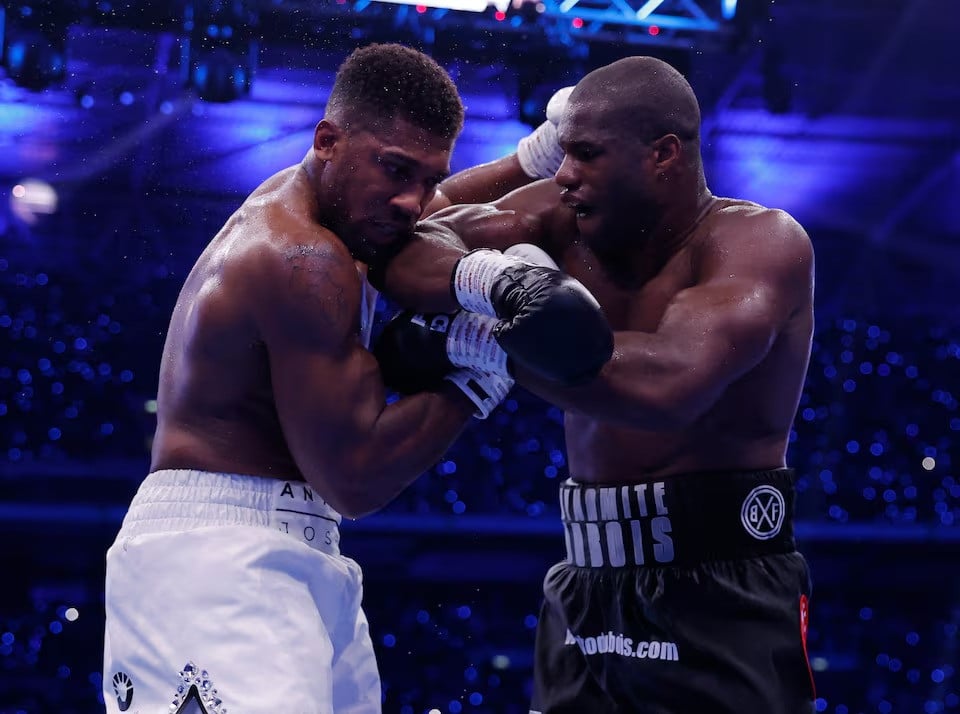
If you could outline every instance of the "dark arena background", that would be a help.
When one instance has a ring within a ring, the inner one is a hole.
[[[426,50],[450,71],[467,104],[466,129],[454,152],[454,170],[506,155],[542,116],[549,94],[595,67],[629,54],[654,54],[686,73],[702,102],[705,167],[711,190],[788,210],[808,229],[817,250],[817,328],[808,378],[792,436],[790,460],[799,473],[798,534],[814,575],[809,650],[818,688],[816,710],[835,714],[960,712],[960,475],[958,467],[960,372],[960,3],[956,0],[557,0],[490,4],[465,0],[416,5],[356,0],[251,0],[176,2],[3,0],[0,98],[0,713],[87,714],[100,711],[104,554],[147,467],[161,348],[176,293],[196,256],[245,195],[269,174],[304,157],[340,60],[354,47],[373,41],[401,41]],[[383,512],[345,525],[342,548],[365,568],[365,603],[381,665],[386,713],[526,713],[531,683],[531,657],[542,576],[563,551],[556,489],[567,475],[559,411],[518,389],[491,420],[473,425],[454,449]]]

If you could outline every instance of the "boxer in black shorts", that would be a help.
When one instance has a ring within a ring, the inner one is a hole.
[[[797,714],[810,711],[812,684],[805,649],[805,612],[809,591],[809,575],[803,558],[796,552],[792,526],[793,474],[788,468],[768,471],[683,474],[621,487],[584,486],[568,482],[560,491],[568,557],[548,572],[536,643],[534,712],[671,712]]]
[[[808,364],[813,328],[814,254],[806,231],[788,214],[743,200],[714,196],[707,187],[700,152],[700,109],[692,88],[676,69],[651,57],[629,57],[587,74],[569,96],[555,129],[564,158],[552,181],[532,183],[502,197],[481,213],[476,207],[455,205],[434,212],[431,219],[452,229],[470,247],[506,248],[517,243],[533,243],[594,294],[614,331],[614,354],[597,376],[573,388],[532,376],[523,385],[563,409],[571,481],[561,492],[569,556],[547,574],[536,650],[532,712],[663,714],[796,714],[813,711],[814,690],[804,649],[811,580],[803,557],[795,550],[791,524],[794,493],[785,455]],[[431,264],[430,248],[420,242],[398,252],[384,274],[389,289],[412,297],[420,289],[424,306],[441,306],[443,296],[423,294],[423,286],[405,278],[411,266]],[[489,168],[457,175],[441,185],[447,204],[487,200],[494,182]],[[449,296],[443,310],[456,308]]]

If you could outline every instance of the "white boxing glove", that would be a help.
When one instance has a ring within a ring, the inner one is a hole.
[[[480,419],[486,419],[506,397],[514,383],[514,379],[502,375],[492,374],[473,368],[461,368],[453,371],[445,375],[444,379],[453,383],[472,401],[477,408],[474,417]]]
[[[532,264],[559,270],[557,263],[541,248],[533,244],[527,243],[520,243],[511,246],[504,251],[504,255],[519,258],[524,261]]]
[[[573,86],[562,88],[553,94],[546,107],[546,120],[530,134],[519,141],[517,148],[517,157],[523,170],[529,177],[537,179],[552,178],[560,167],[565,154],[558,144],[557,127],[573,88]]]

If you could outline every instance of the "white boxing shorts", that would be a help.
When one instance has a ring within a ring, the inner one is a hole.
[[[339,553],[339,515],[304,483],[249,476],[177,470],[153,472],[144,480],[107,555],[105,604],[106,616],[103,690],[107,714],[277,714],[365,714],[381,712],[381,685],[365,615],[361,608],[362,576],[359,565]]]

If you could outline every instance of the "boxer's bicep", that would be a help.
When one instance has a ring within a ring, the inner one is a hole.
[[[633,427],[652,430],[682,428],[694,421],[715,403],[732,381],[758,363],[769,348],[775,333],[774,323],[765,316],[770,313],[762,304],[766,296],[748,296],[731,286],[701,286],[683,291],[668,307],[656,332],[616,331],[613,355],[595,379],[581,387],[566,389],[521,375],[517,382],[562,408]]]
[[[432,214],[436,212],[452,205],[451,199],[444,193],[442,189],[438,189],[431,200],[426,207],[421,215],[421,219],[427,218]]]
[[[664,355],[671,355],[675,363],[666,383],[676,404],[689,415],[699,415],[713,405],[730,384],[756,366],[768,353],[782,326],[782,307],[777,291],[747,280],[728,279],[693,287],[679,293],[667,308],[655,334],[661,342]]]
[[[493,205],[502,210],[511,210],[524,212],[530,214],[540,215],[549,211],[560,202],[561,188],[553,179],[543,179],[517,189],[494,201]]]
[[[360,444],[364,422],[373,422],[384,395],[376,360],[360,344],[358,334],[360,283],[353,263],[334,251],[307,245],[288,251],[278,262],[274,276],[274,299],[261,301],[258,317],[269,354],[272,387],[281,425],[298,467],[311,482],[343,472],[344,464],[337,461],[348,458]]]
[[[363,481],[367,451],[374,447],[370,439],[372,428],[385,405],[385,395],[376,360],[357,342],[355,346],[332,350],[291,343],[271,354],[271,370],[275,402],[286,442],[301,473],[340,513],[350,516],[354,509],[354,489]]]
[[[421,223],[418,232],[429,231],[446,231],[454,235],[466,249],[489,248],[504,250],[516,244],[525,243],[540,245],[544,238],[545,225],[540,214],[520,208],[505,208],[492,204],[453,205],[435,213]]]
[[[340,349],[288,345],[271,364],[275,400],[284,436],[297,465],[306,479],[342,516],[355,518],[380,509],[440,458],[471,418],[474,410],[472,403],[450,384],[433,391],[406,396],[388,405],[378,363],[354,336]]]
[[[379,509],[441,456],[472,416],[474,406],[453,387],[407,397],[387,406],[386,392],[376,358],[362,345],[358,334],[360,282],[353,261],[335,251],[307,248],[289,257],[274,279],[283,286],[275,300],[264,300],[257,318],[268,350],[273,397],[285,441],[302,475],[343,516],[354,517]]]
[[[741,245],[727,244],[713,255],[701,257],[697,284],[681,291],[668,303],[655,332],[616,331],[614,354],[596,379],[581,389],[565,390],[520,376],[519,383],[564,408],[642,428],[682,428],[712,408],[731,384],[762,362],[791,317],[810,302],[812,287],[812,254],[807,237],[801,232],[761,237],[743,233]]]
[[[758,365],[768,353],[777,337],[797,311],[808,304],[812,287],[812,250],[807,236],[798,225],[777,212],[767,212],[751,220],[733,224],[736,235],[711,247],[701,264],[698,284],[677,294],[667,307],[655,333],[670,354],[682,354],[681,369],[675,370],[672,379],[674,394],[696,414],[705,412],[732,383]]]

